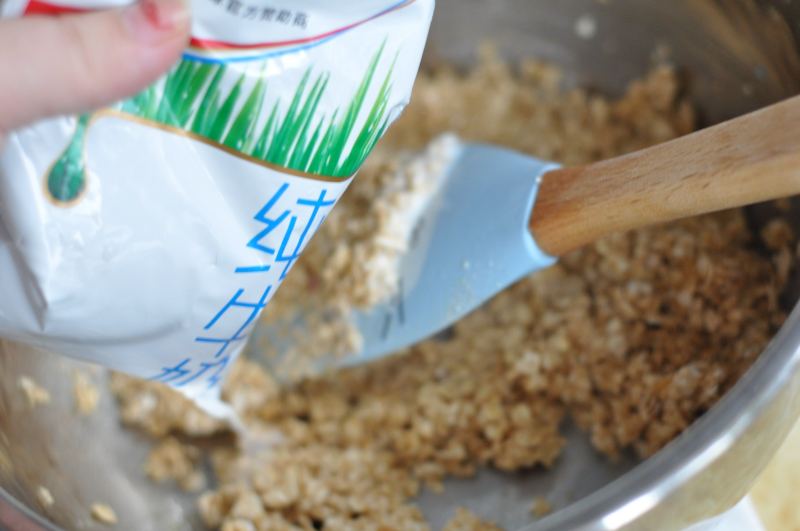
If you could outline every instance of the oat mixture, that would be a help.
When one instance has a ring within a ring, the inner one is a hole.
[[[459,508],[455,513],[453,517],[444,528],[443,531],[500,531],[502,529],[490,523],[482,521],[469,511],[463,508]]]
[[[47,488],[43,486],[39,486],[36,490],[36,497],[38,501],[43,507],[48,508],[52,506],[55,502],[54,498],[51,492]]]
[[[18,387],[23,392],[28,403],[31,408],[34,408],[41,405],[50,404],[51,398],[49,391],[31,378],[27,376],[21,376],[18,380]]]
[[[206,484],[206,479],[201,468],[202,455],[200,450],[194,446],[183,443],[173,437],[166,437],[157,444],[149,454],[145,467],[145,471],[148,477],[155,482],[160,483],[171,481],[187,492],[196,492],[202,490]]]
[[[91,505],[90,512],[93,519],[100,523],[105,524],[110,526],[115,525],[118,521],[116,514],[111,506],[101,503],[95,503]]]
[[[531,511],[534,516],[538,517],[542,517],[548,514],[552,511],[552,507],[550,503],[544,498],[540,497],[536,497],[533,502],[531,506]]]
[[[357,203],[348,201],[344,217],[334,212],[323,244],[308,249],[316,255],[307,261],[310,267],[301,266],[303,279],[291,282],[280,302],[271,304],[269,317],[264,320],[271,325],[260,346],[263,355],[281,360],[273,363],[273,369],[286,380],[296,380],[308,375],[317,362],[334,362],[341,357],[361,349],[361,337],[349,318],[352,308],[368,308],[388,300],[396,293],[399,281],[399,263],[409,246],[415,221],[443,182],[448,167],[458,153],[459,140],[453,135],[443,135],[428,143],[422,153],[393,151],[392,156],[372,157],[372,177],[359,189]],[[303,326],[296,325],[298,315]]]
[[[75,403],[77,411],[82,415],[89,415],[97,409],[100,397],[100,391],[92,381],[89,375],[83,371],[75,371],[73,378],[73,390]]]
[[[209,526],[227,531],[302,529],[349,530],[404,530],[429,529],[412,498],[424,486],[437,490],[446,476],[470,476],[482,465],[510,471],[554,464],[565,442],[558,428],[569,415],[587,432],[595,448],[613,458],[628,448],[644,458],[656,452],[704,412],[736,381],[759,353],[784,318],[777,300],[795,257],[792,231],[783,223],[769,225],[762,236],[775,258],[765,259],[739,210],[611,237],[564,257],[558,265],[521,281],[454,326],[450,340],[424,342],[392,358],[281,388],[253,362],[237,363],[223,393],[253,432],[265,434],[265,443],[245,451],[223,446],[211,452],[218,487],[201,495],[198,508]],[[405,149],[420,149],[443,131],[452,131],[469,140],[487,141],[571,165],[613,156],[690,132],[695,125],[691,108],[681,100],[673,71],[662,67],[632,85],[623,99],[611,101],[579,90],[562,92],[557,70],[537,62],[525,62],[516,72],[485,54],[478,67],[464,75],[444,66],[419,78],[413,102],[324,225],[270,305],[267,319],[292,311],[298,298],[332,307],[362,303],[374,296],[361,290],[360,277],[370,276],[369,257],[384,252],[376,237],[383,219],[381,194],[402,173],[392,158]],[[115,374],[114,385],[124,421],[156,437],[212,434],[225,428],[164,387]],[[497,528],[459,510],[447,530],[488,530]],[[544,513],[546,508],[537,501],[534,511]]]

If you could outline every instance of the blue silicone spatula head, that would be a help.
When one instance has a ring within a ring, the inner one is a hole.
[[[363,339],[362,351],[341,360],[345,364],[363,363],[405,347],[437,333],[476,308],[513,282],[536,270],[552,265],[557,260],[540,250],[527,227],[541,176],[556,165],[500,148],[474,144],[465,144],[451,165],[442,186],[418,219],[412,234],[409,250],[401,260],[398,293],[391,300],[368,311],[355,313],[355,321]]]
[[[474,144],[459,144],[437,191],[416,218],[407,251],[400,261],[397,293],[387,301],[364,311],[354,310],[350,317],[362,338],[360,351],[316,361],[320,368],[364,363],[382,357],[427,338],[444,329],[523,276],[554,263],[555,259],[539,249],[527,226],[542,175],[558,166],[501,148]],[[270,325],[256,329],[249,356],[258,359],[257,349],[266,342],[288,348],[292,341]],[[280,368],[281,355],[265,358],[272,369]],[[296,329],[303,326],[302,316],[290,325]]]
[[[398,294],[384,304],[350,316],[364,340],[361,348],[347,357],[335,359],[334,365],[350,365],[374,360],[426,338],[448,326],[521,277],[556,261],[540,250],[528,229],[530,219],[541,242],[552,252],[562,254],[606,235],[691,216],[800,194],[800,150],[798,146],[800,115],[800,96],[671,141],[616,158],[550,173],[558,166],[499,148],[479,145],[459,145],[439,187],[418,216],[408,250],[400,262]],[[332,364],[322,358],[314,367],[323,368]],[[260,335],[272,338],[270,328],[261,328]],[[280,355],[266,363],[273,367],[280,364]],[[537,202],[538,187],[544,177],[544,187]]]

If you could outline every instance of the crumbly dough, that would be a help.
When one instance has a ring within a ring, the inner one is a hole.
[[[153,437],[159,438],[164,437],[173,432],[178,432],[193,436],[207,436],[226,429],[224,422],[209,416],[194,406],[191,401],[168,387],[137,379],[118,373],[112,373],[111,378],[111,391],[120,398],[118,402],[122,423],[137,427]]]
[[[536,497],[533,502],[531,506],[531,512],[535,517],[540,518],[552,512],[552,506],[549,501],[542,497]]]
[[[416,220],[442,184],[448,167],[458,154],[460,142],[452,135],[443,135],[429,143],[422,154],[396,153],[394,157],[374,163],[370,176],[359,189],[359,203],[348,202],[341,215],[337,207],[326,221],[327,231],[321,243],[313,248],[314,257],[303,263],[313,263],[313,269],[302,265],[298,267],[303,272],[291,274],[305,277],[305,282],[291,282],[281,288],[289,291],[276,303],[271,303],[269,317],[264,322],[270,326],[270,332],[265,335],[261,350],[266,357],[272,357],[273,370],[284,379],[296,380],[308,375],[316,363],[332,362],[361,348],[361,337],[350,318],[353,308],[368,308],[388,300],[397,292],[399,281],[399,264],[410,243]],[[327,264],[323,267],[313,260],[322,260]],[[298,314],[302,325],[296,326]]]
[[[82,415],[89,415],[97,409],[100,397],[100,392],[87,373],[82,371],[76,371],[73,378],[74,388],[74,398],[77,411]]]
[[[212,452],[219,487],[200,497],[200,512],[210,526],[228,531],[262,529],[363,529],[408,530],[429,528],[411,499],[423,485],[438,489],[446,476],[471,476],[481,465],[509,471],[554,464],[565,442],[558,428],[568,414],[587,432],[596,449],[613,458],[629,448],[644,458],[656,452],[714,404],[750,365],[785,318],[777,300],[796,256],[788,246],[795,236],[779,223],[764,231],[775,260],[761,255],[740,211],[731,211],[609,237],[563,258],[558,265],[518,282],[454,326],[448,340],[427,341],[380,362],[341,371],[281,388],[258,365],[243,359],[236,364],[222,394],[252,431],[280,431],[280,442],[246,452],[228,446]],[[463,74],[444,65],[419,78],[412,103],[313,240],[269,307],[267,320],[297,312],[297,303],[341,310],[373,301],[374,291],[358,282],[370,274],[370,261],[384,249],[374,239],[382,218],[381,197],[403,174],[395,160],[409,149],[421,149],[441,133],[450,130],[467,139],[503,145],[547,159],[572,165],[614,156],[690,132],[694,126],[693,111],[679,96],[677,77],[669,68],[660,68],[631,85],[623,99],[609,100],[580,90],[562,91],[558,70],[535,61],[524,62],[517,73],[485,52],[478,67]],[[118,375],[113,378],[124,421],[160,438],[173,431],[202,436],[224,428],[166,387]],[[460,511],[449,529],[480,529],[467,514]]]
[[[18,380],[18,385],[24,394],[28,403],[32,408],[37,406],[49,404],[52,399],[48,390],[41,386],[31,378],[27,376],[21,376]]]
[[[36,490],[36,495],[37,499],[42,506],[42,507],[47,508],[51,507],[55,502],[54,498],[51,492],[45,487],[40,485]]]
[[[442,530],[445,531],[501,531],[501,528],[489,522],[482,520],[467,509],[463,508],[458,508],[453,516]]]
[[[194,492],[204,489],[206,483],[206,479],[200,467],[202,456],[201,452],[197,447],[183,443],[174,437],[167,437],[152,449],[145,465],[145,472],[151,480],[160,483],[168,481],[173,481],[185,491]]]
[[[95,503],[91,505],[90,512],[93,519],[100,523],[108,525],[113,525],[117,524],[118,520],[117,516],[113,508],[108,505],[101,503]]]

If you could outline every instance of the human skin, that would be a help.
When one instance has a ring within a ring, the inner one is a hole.
[[[142,0],[126,7],[89,13],[58,16],[36,16],[0,20],[0,143],[11,130],[45,117],[84,112],[133,95],[163,74],[179,57],[188,40],[190,23],[190,14],[185,0]]]

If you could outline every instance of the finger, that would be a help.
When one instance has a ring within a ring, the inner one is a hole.
[[[75,113],[95,108],[132,95],[154,81],[177,60],[188,39],[189,25],[189,11],[184,0],[142,0],[136,4],[120,9],[85,14],[54,17],[32,17],[0,21],[0,68],[4,74],[0,75],[0,133],[46,116]]]

